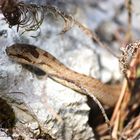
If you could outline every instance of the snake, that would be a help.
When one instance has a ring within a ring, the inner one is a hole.
[[[61,84],[78,92],[85,95],[92,97],[94,96],[96,98],[103,104],[111,107],[115,106],[116,103],[119,97],[120,91],[120,86],[114,85],[110,85],[103,83],[99,80],[90,76],[76,72],[77,71],[72,70],[66,66],[62,63],[56,58],[48,52],[39,48],[36,46],[28,44],[24,44],[16,43],[6,48],[6,52],[9,58],[17,63],[19,63],[33,66],[38,68],[45,72],[48,76],[50,78]]]

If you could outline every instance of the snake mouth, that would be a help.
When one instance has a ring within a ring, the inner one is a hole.
[[[15,54],[11,49],[11,47],[7,47],[5,51],[6,51],[6,53],[10,58],[17,57],[18,54]]]
[[[19,52],[19,51],[15,48],[15,45],[11,45],[12,46],[6,47],[6,50],[5,51],[6,51],[6,53],[8,56],[14,55]],[[15,49],[15,50],[14,49]],[[14,51],[13,50],[14,50]]]

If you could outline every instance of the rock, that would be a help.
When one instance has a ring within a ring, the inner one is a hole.
[[[113,79],[117,80],[116,81],[122,78],[120,77],[122,76],[120,72],[119,64],[118,59],[111,55],[110,54],[110,53],[106,51],[101,49],[100,52],[100,57],[101,55],[100,59],[101,77],[101,81],[105,82],[103,83],[109,82]]]
[[[4,131],[0,130],[0,139],[3,140],[12,140],[12,138],[7,135]]]
[[[99,37],[100,35],[100,39],[104,42],[111,43],[112,42],[114,38],[114,34],[117,30],[118,26],[117,28],[117,24],[116,24],[111,21],[105,21],[101,23],[98,27],[96,31],[98,35]]]

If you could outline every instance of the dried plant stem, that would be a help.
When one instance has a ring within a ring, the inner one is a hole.
[[[125,78],[124,80],[121,92],[119,99],[115,107],[111,120],[111,126],[116,118],[116,114],[117,114],[122,102],[123,98],[126,93],[127,84],[127,80]]]
[[[63,31],[60,33],[64,33],[70,29],[74,24],[78,26],[84,33],[96,43],[101,47],[107,49],[111,54],[117,58],[119,58],[109,47],[104,45],[100,40],[95,33],[95,32],[92,31],[88,28],[75,19],[71,16],[66,14],[58,9],[57,7],[51,6],[47,6],[45,7],[54,13],[57,13],[58,14],[64,19],[65,23]]]
[[[81,30],[82,28],[82,31],[96,43],[101,47],[107,49],[114,57],[119,58],[110,48],[102,43],[95,33],[96,32],[91,31],[90,29],[86,27],[78,21],[76,20],[75,19],[75,23]]]
[[[124,79],[123,86],[121,92],[120,97],[117,103],[111,119],[111,124],[112,126],[114,122],[114,124],[113,132],[116,131],[116,127],[118,127],[118,131],[120,131],[120,133],[123,128],[124,119],[127,114],[126,109],[127,107],[131,96],[130,91],[131,89],[128,90],[128,81],[131,76],[133,72],[129,70],[128,72],[127,70],[127,75],[128,79]],[[130,67],[134,67],[137,61],[137,59],[139,55],[137,52],[136,55],[134,59],[132,59],[130,66]],[[118,116],[118,112],[120,112],[121,115],[119,115],[120,116],[119,120],[120,126],[116,125],[118,126],[114,126],[117,124],[115,122],[118,121],[117,115]],[[116,137],[116,135],[113,136]]]
[[[128,26],[127,30],[128,28],[126,35],[126,41],[124,41],[128,43],[132,41],[132,0],[126,0],[126,5],[128,13]]]
[[[140,132],[140,115],[138,115],[138,116],[134,118],[127,124],[123,130],[120,135],[120,140],[125,139],[136,139],[136,136],[137,138]]]
[[[130,58],[134,58],[137,54],[138,52],[139,54],[140,42],[140,41],[136,41],[136,42],[128,44],[126,47],[122,47],[121,50],[121,55],[119,59],[120,64],[120,68],[123,74],[125,75],[126,79],[129,79],[129,76],[127,75],[127,71],[129,68],[129,66]]]
[[[117,134],[119,125],[120,114],[120,111],[117,112],[117,113],[115,122],[114,127],[112,131],[112,137],[115,139],[117,139],[118,132]]]

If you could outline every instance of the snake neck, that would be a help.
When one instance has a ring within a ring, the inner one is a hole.
[[[110,106],[114,106],[118,99],[119,95],[120,87],[116,86],[103,84],[103,83],[96,79],[83,74],[78,73],[70,69],[64,65],[56,59],[49,54],[48,53],[47,58],[53,58],[52,61],[46,59],[46,58],[46,57],[41,59],[46,61],[40,65],[39,63],[39,66],[36,62],[36,66],[45,71],[48,75],[48,76],[61,84],[79,92],[86,95],[88,94],[89,96],[92,95],[99,99],[102,103]],[[85,88],[87,92],[85,94],[85,90],[84,90]]]

